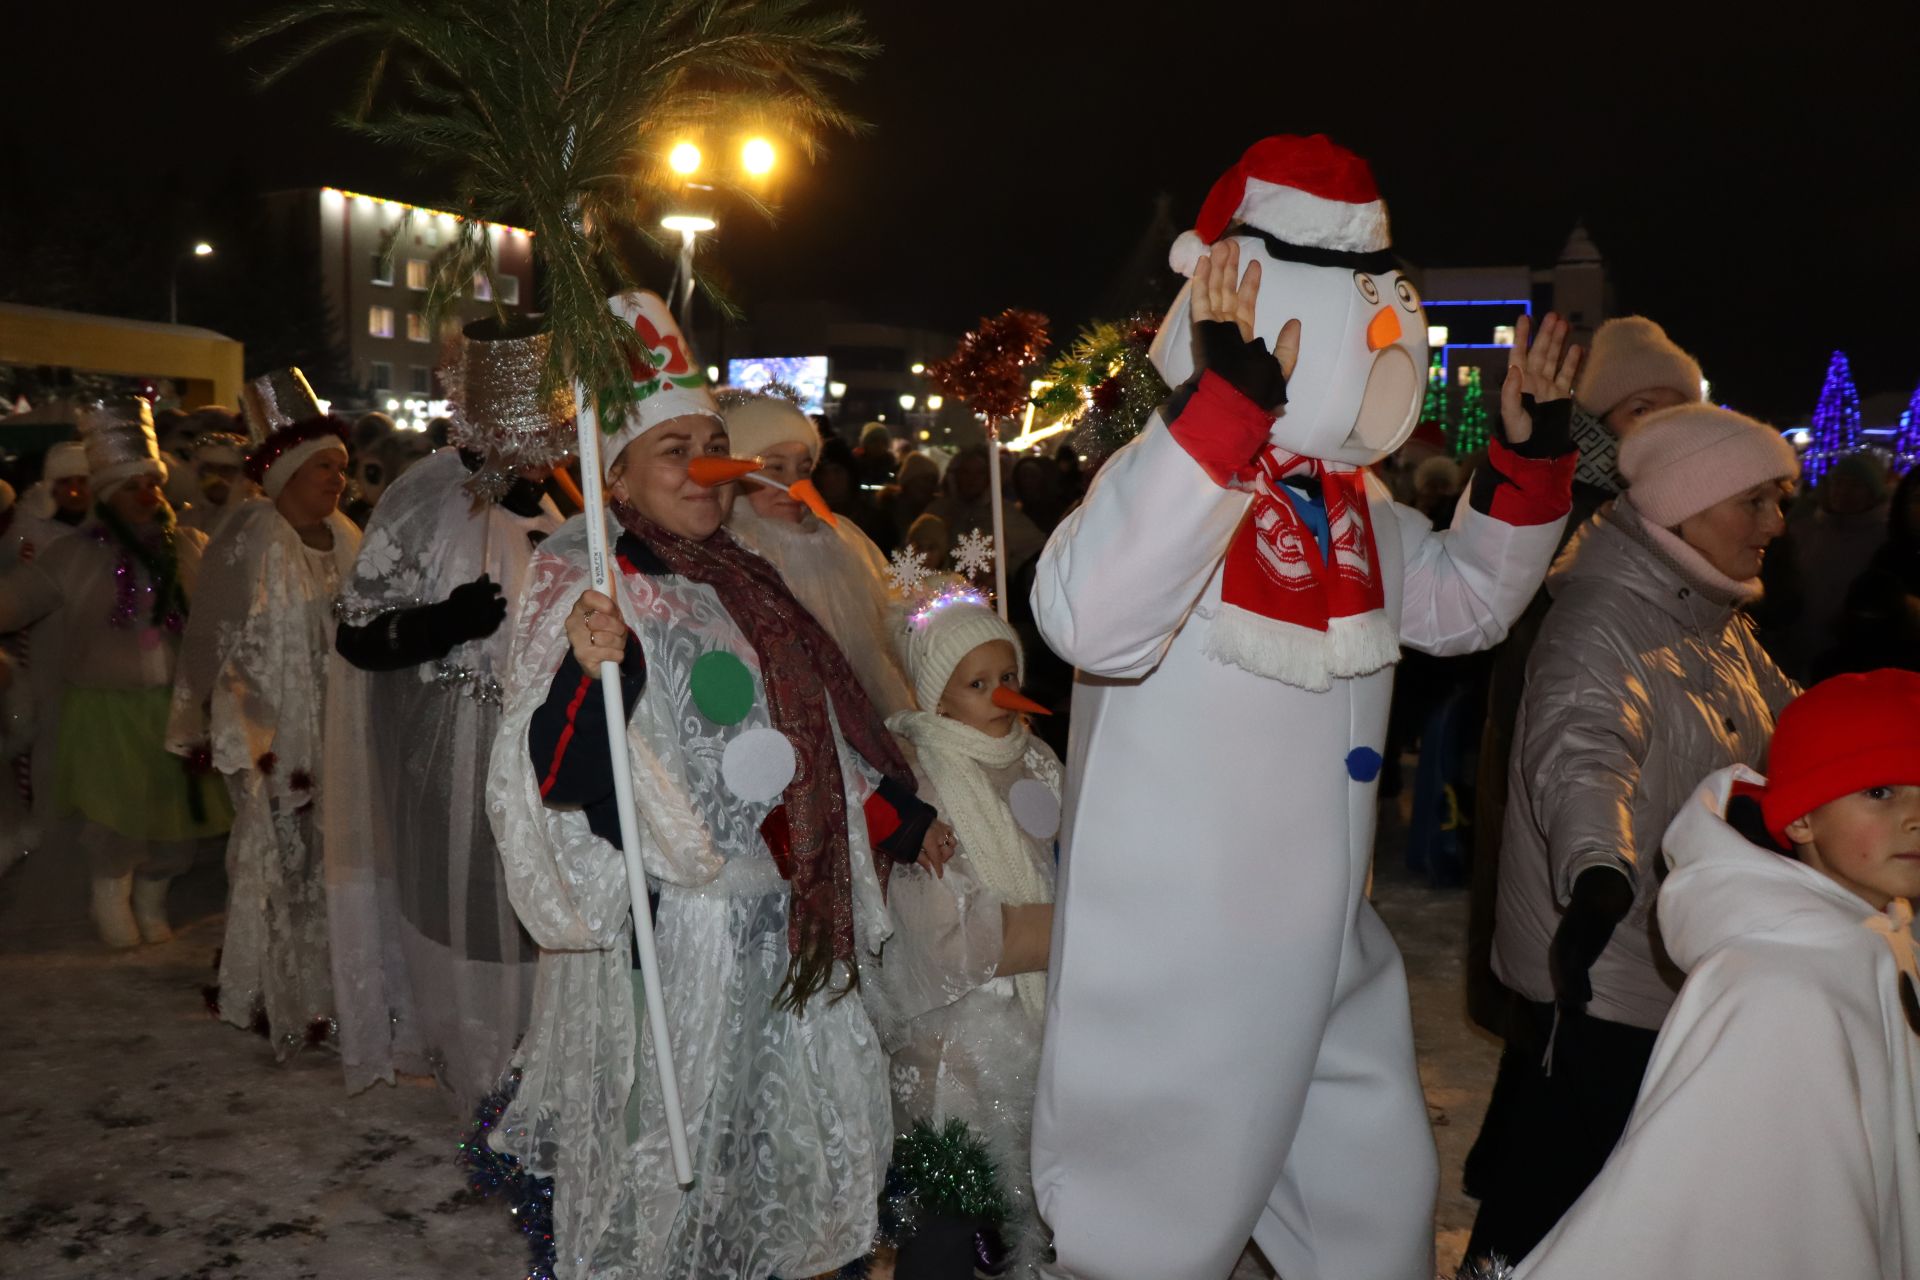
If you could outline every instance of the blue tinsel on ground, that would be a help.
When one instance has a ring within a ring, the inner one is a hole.
[[[521,1077],[517,1069],[511,1072],[498,1090],[480,1101],[466,1138],[459,1145],[459,1159],[469,1190],[484,1198],[503,1197],[520,1231],[527,1237],[530,1254],[526,1280],[554,1280],[556,1253],[553,1231],[553,1180],[528,1175],[514,1156],[496,1151],[488,1141],[502,1114],[517,1092]]]

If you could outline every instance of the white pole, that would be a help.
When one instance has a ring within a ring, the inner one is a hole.
[[[602,662],[599,678],[605,708],[608,744],[623,853],[627,871],[635,939],[642,970],[644,995],[676,1182],[685,1189],[694,1181],[672,1052],[644,871],[639,854],[640,845],[626,735],[626,719],[618,663]],[[585,385],[576,381],[575,390],[578,419],[578,449],[587,532],[590,575],[596,589],[621,606],[612,579],[607,542],[597,409]]]
[[[995,418],[987,426],[990,467],[990,497],[993,527],[996,607],[1003,620],[1009,620],[1009,608],[1007,598],[1007,553],[1005,537],[1001,468],[1002,453],[1000,439],[1000,422]]]

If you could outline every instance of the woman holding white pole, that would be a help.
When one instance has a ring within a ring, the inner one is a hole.
[[[543,544],[529,568],[491,772],[491,810],[515,907],[542,951],[531,1027],[518,1058],[523,1080],[495,1138],[534,1174],[553,1178],[556,1276],[725,1280],[817,1276],[866,1254],[892,1144],[885,1058],[859,999],[835,999],[851,986],[857,947],[876,953],[888,928],[881,892],[892,860],[944,863],[953,836],[912,793],[911,771],[841,655],[768,564],[722,530],[737,486],[709,487],[688,470],[694,459],[728,457],[727,431],[661,299],[630,293],[615,302],[640,339],[634,399],[618,432],[604,439],[601,467],[618,535],[610,557],[589,557],[587,516],[571,522]],[[658,979],[689,1140],[693,1186],[683,1194],[672,1171],[668,1102],[650,1063],[656,1030],[641,1028],[624,853],[635,852],[657,897]],[[630,769],[619,775],[606,733],[607,671],[617,672]],[[589,559],[610,558],[611,593],[594,590]],[[637,821],[621,822],[620,783],[630,781]]]

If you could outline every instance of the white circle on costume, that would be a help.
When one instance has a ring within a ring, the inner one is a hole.
[[[1009,791],[1009,806],[1018,825],[1029,835],[1040,840],[1050,840],[1058,833],[1061,816],[1061,803],[1047,785],[1035,779],[1027,778],[1015,783]]]
[[[797,769],[797,757],[793,746],[785,735],[771,728],[756,728],[743,733],[728,744],[724,751],[721,764],[723,780],[734,795],[750,803],[761,803],[777,799],[793,779]]]

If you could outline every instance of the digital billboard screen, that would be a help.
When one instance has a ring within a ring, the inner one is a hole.
[[[828,382],[828,358],[822,356],[768,357],[728,360],[726,385],[745,390],[758,391],[775,382],[786,384],[797,392],[803,412],[812,414],[824,412]]]

